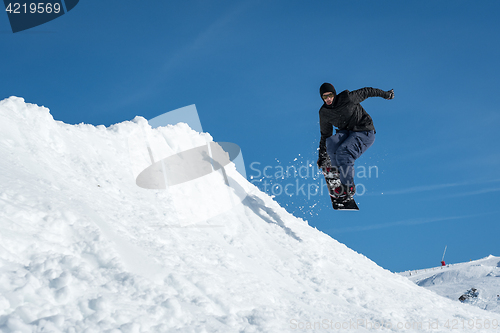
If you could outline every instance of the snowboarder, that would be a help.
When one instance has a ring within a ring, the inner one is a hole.
[[[327,165],[329,159],[336,180],[334,193],[339,200],[347,200],[355,194],[354,173],[354,163],[375,141],[375,130],[372,119],[360,104],[363,101],[369,97],[382,97],[389,100],[394,98],[394,90],[385,91],[368,87],[353,91],[345,90],[337,95],[336,91],[333,85],[329,83],[323,83],[320,87],[320,95],[324,103],[319,111],[321,138],[319,148],[319,156],[317,164],[321,170]],[[333,135],[333,127],[336,127],[336,133]]]

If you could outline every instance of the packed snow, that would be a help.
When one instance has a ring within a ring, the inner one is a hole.
[[[440,332],[461,331],[490,332],[498,329],[500,314],[448,299],[415,284],[405,277],[392,273],[288,213],[271,198],[243,178],[231,164],[208,175],[161,190],[143,189],[136,184],[137,175],[154,160],[204,145],[214,140],[209,134],[196,132],[183,123],[154,129],[141,117],[108,127],[82,124],[69,125],[53,119],[47,108],[27,103],[22,98],[11,97],[0,102],[0,332],[284,332],[337,331]],[[224,178],[230,178],[233,184],[230,188]]]
[[[454,264],[426,269],[410,271],[400,274],[405,276],[418,285],[424,287],[452,300],[459,301],[461,296],[467,296],[461,301],[492,312],[500,313],[500,258],[491,255],[485,258],[465,263]],[[474,289],[474,291],[469,298],[467,292]]]

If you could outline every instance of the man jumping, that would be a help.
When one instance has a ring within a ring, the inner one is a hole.
[[[335,189],[333,195],[341,201],[351,199],[355,192],[354,175],[354,163],[375,141],[375,130],[372,119],[360,104],[363,101],[369,97],[382,97],[389,100],[394,98],[394,90],[386,91],[373,88],[364,88],[350,92],[346,90],[337,95],[334,86],[329,83],[323,83],[320,88],[320,94],[324,103],[319,111],[321,136],[319,148],[319,157],[317,163],[319,168],[325,168],[330,160],[330,168],[333,173],[330,186]],[[337,127],[336,134],[333,135],[333,127]]]

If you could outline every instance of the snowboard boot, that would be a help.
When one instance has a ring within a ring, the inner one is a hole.
[[[325,181],[326,179],[327,184],[330,189],[334,189],[340,186],[341,186],[340,178],[340,174],[337,167],[333,166],[334,167],[328,167],[324,169]]]
[[[334,194],[333,197],[340,202],[344,202],[352,199],[356,191],[356,188],[354,184],[351,185],[341,184],[333,190]]]

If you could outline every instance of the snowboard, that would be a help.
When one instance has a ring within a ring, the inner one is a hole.
[[[359,209],[353,197],[351,197],[345,200],[342,200],[336,197],[334,193],[335,185],[335,181],[338,180],[338,174],[336,175],[332,172],[332,168],[329,166],[324,166],[322,170],[328,188],[329,194],[332,204],[334,210],[343,210],[358,211]]]

